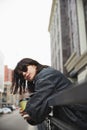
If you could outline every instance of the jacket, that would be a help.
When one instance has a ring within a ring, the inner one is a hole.
[[[48,115],[50,111],[50,108],[48,106],[48,100],[52,95],[61,91],[69,87],[72,87],[72,85],[71,81],[60,72],[57,70],[51,67],[49,67],[42,69],[35,77],[35,78],[33,82],[35,86],[35,91],[33,95],[30,99],[28,103],[27,102],[26,110],[25,110],[30,116],[32,120],[36,122],[36,124],[43,122]],[[87,128],[87,124],[86,126],[84,126],[85,124],[84,122],[86,118],[87,120],[87,114],[84,118],[81,113],[81,110],[84,111],[83,108],[84,108],[86,113],[87,109],[87,108],[79,105],[72,105],[68,106],[60,106],[54,107],[53,112],[54,112],[54,116],[59,119],[63,121],[72,125],[75,125],[80,128],[83,124],[83,128]],[[81,121],[80,119],[81,117]]]

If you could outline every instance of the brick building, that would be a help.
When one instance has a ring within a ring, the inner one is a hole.
[[[12,69],[8,68],[8,67],[6,64],[4,67],[4,91],[2,95],[2,100],[3,104],[13,104],[17,105],[18,101],[18,97],[19,99],[18,95],[12,95],[10,90],[12,82]]]
[[[0,52],[0,106],[1,108],[2,100],[2,94],[4,90],[4,56],[2,52]]]

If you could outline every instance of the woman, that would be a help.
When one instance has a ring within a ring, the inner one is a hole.
[[[40,63],[32,59],[28,58],[25,58],[20,61],[19,62],[14,70],[13,76],[12,87],[12,91],[15,95],[16,94],[18,90],[20,94],[24,93],[26,89],[26,85],[28,89],[34,88],[33,89],[34,93],[29,100],[26,107],[24,115],[25,114],[27,113],[29,116],[27,119],[27,120],[31,125],[33,120],[35,122],[35,124],[39,124],[43,122],[51,111],[50,107],[48,107],[47,102],[48,104],[48,99],[54,94],[59,92],[67,88],[72,87],[72,84],[70,80],[65,77],[62,73],[55,69],[49,66],[40,64]],[[71,125],[77,129],[87,129],[87,107],[84,108],[84,105],[68,105],[66,106],[54,107],[53,111],[55,117]],[[84,117],[83,115],[84,112]],[[62,128],[60,129],[62,130]]]

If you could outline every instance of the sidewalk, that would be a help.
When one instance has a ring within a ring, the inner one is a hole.
[[[38,130],[37,127],[38,126],[35,126],[29,125],[29,129],[27,130]]]

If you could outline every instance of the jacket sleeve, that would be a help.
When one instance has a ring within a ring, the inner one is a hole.
[[[39,123],[43,121],[46,117],[50,111],[50,109],[47,104],[47,100],[49,96],[51,96],[54,90],[55,85],[51,79],[50,81],[50,77],[52,80],[52,76],[48,76],[46,79],[46,77],[43,79],[41,79],[37,80],[36,85],[35,83],[35,88],[36,88],[35,92],[28,103],[27,102],[26,111],[30,116],[33,120]]]

